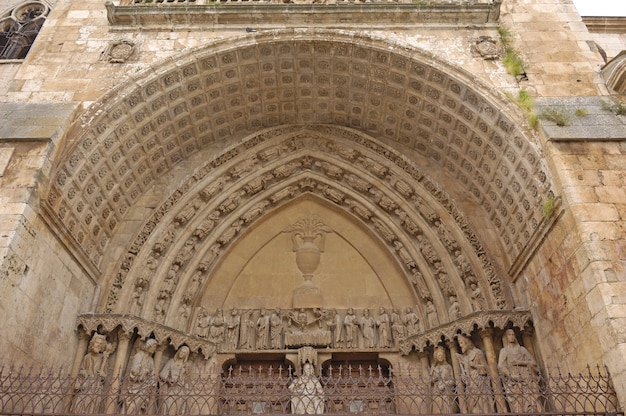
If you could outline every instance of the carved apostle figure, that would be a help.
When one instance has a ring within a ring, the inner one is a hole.
[[[226,318],[225,346],[225,348],[230,349],[237,349],[239,341],[239,334],[241,321],[241,317],[236,309],[232,309],[230,316]]]
[[[407,307],[406,312],[404,318],[404,322],[407,332],[407,336],[415,335],[421,332],[421,328],[418,315],[415,313],[411,307]]]
[[[473,342],[468,338],[459,334],[458,341],[462,353],[458,355],[462,379],[465,385],[464,396],[467,413],[489,413],[493,412],[493,399],[490,380],[488,376],[488,366],[485,355],[481,350],[474,346]]]
[[[376,346],[376,341],[375,322],[374,318],[370,314],[368,308],[364,309],[362,317],[360,318],[359,325],[363,338],[363,343],[365,348],[372,348]]]
[[[222,343],[224,339],[225,327],[225,320],[221,309],[217,309],[215,316],[212,317],[210,321],[209,334],[209,340],[217,344]]]
[[[354,314],[353,308],[349,308],[345,317],[343,325],[344,327],[344,340],[343,338],[345,348],[353,348],[357,347],[356,330],[357,332],[357,322],[358,318]]]
[[[427,302],[426,307],[427,321],[428,319],[429,328],[434,328],[440,325],[440,324],[437,311],[435,306],[430,298]]]
[[[186,381],[187,371],[187,362],[190,351],[187,346],[181,346],[173,358],[167,361],[167,362],[159,374],[161,403],[160,402],[161,414],[174,415],[180,415],[187,413],[187,407],[185,401],[185,396],[187,389]]]
[[[331,331],[332,337],[332,347],[339,348],[341,344],[342,326],[342,318],[336,309],[333,309],[330,314],[330,318],[327,322],[327,328]]]
[[[376,320],[376,324],[378,331],[378,346],[382,348],[387,348],[391,346],[392,342],[390,328],[390,318],[384,307],[380,307],[379,314]]]
[[[432,410],[432,414],[453,414],[454,392],[454,385],[455,383],[452,366],[446,360],[446,352],[444,346],[437,346],[434,351],[433,356],[433,363],[429,370],[430,379],[433,397]]]
[[[257,319],[256,326],[256,349],[264,349],[268,347],[269,323],[269,318],[266,314],[265,310],[261,309],[259,318]]]
[[[152,395],[156,386],[156,377],[154,365],[153,355],[157,347],[157,341],[151,338],[146,340],[130,361],[124,392],[126,393],[123,404],[123,413],[131,415],[139,415],[149,412],[148,406]]]
[[[103,388],[108,366],[108,358],[113,350],[113,345],[107,343],[105,335],[94,333],[89,343],[87,354],[83,357],[78,375],[74,387],[75,394],[72,404],[72,412],[85,414],[94,413],[99,413],[100,398]]]
[[[397,309],[394,308],[391,315],[391,325],[393,342],[395,347],[398,347],[400,340],[406,336],[406,331],[405,326]]]
[[[276,309],[272,314],[270,318],[270,349],[281,349],[282,347],[283,323],[280,309]]]
[[[306,362],[303,367],[301,376],[296,378],[288,387],[291,394],[291,414],[324,414],[324,391],[322,386],[318,379],[314,374],[313,367],[309,362]]]
[[[480,288],[476,283],[472,282],[470,285],[470,296],[472,308],[474,311],[478,311],[487,310],[487,305],[484,297]]]
[[[542,406],[538,398],[540,397],[538,380],[539,368],[535,360],[530,353],[525,347],[519,345],[513,328],[505,331],[502,339],[504,347],[500,350],[498,362],[498,369],[503,380],[506,396],[510,406],[511,412],[515,413],[534,412],[542,412]]]
[[[449,301],[450,301],[450,305],[448,311],[448,313],[450,321],[452,321],[460,318],[461,316],[460,304],[456,296],[450,296]]]

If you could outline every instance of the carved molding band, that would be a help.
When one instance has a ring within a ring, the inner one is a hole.
[[[510,311],[490,311],[476,312],[456,321],[426,330],[412,310],[401,315],[395,310],[388,315],[386,309],[375,315],[366,310],[358,311],[349,309],[344,311],[316,310],[309,312],[294,310],[275,311],[266,315],[265,310],[242,310],[232,315],[208,315],[199,317],[193,333],[184,333],[175,329],[131,315],[99,314],[80,315],[77,320],[77,326],[87,332],[113,333],[117,329],[128,334],[137,333],[140,338],[154,337],[160,344],[171,345],[176,349],[186,344],[192,352],[201,354],[208,358],[216,352],[257,351],[295,349],[306,346],[337,350],[353,350],[400,351],[404,356],[414,351],[421,352],[442,342],[454,340],[459,334],[470,335],[473,331],[491,328],[504,329],[514,327],[525,329],[532,325],[532,318],[529,311],[522,310]],[[284,332],[276,332],[272,329],[277,327],[274,317],[279,319]],[[228,334],[233,327],[237,332],[236,338]],[[382,330],[389,337],[384,340],[380,337]],[[233,323],[233,318],[237,318],[236,327]],[[397,325],[403,329],[398,333]],[[384,313],[387,320],[382,319]]]
[[[117,329],[129,336],[136,332],[141,339],[146,339],[152,336],[156,341],[162,345],[171,345],[176,349],[183,345],[188,346],[192,352],[201,354],[207,359],[215,353],[217,347],[214,343],[191,334],[187,334],[169,327],[134,316],[130,315],[125,315],[105,314],[101,315],[95,314],[90,314],[86,315],[80,315],[77,319],[77,327],[82,328],[88,334],[93,332],[112,333]]]

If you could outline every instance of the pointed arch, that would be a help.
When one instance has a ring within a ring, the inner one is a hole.
[[[200,288],[237,239],[243,238],[247,228],[290,201],[304,194],[311,194],[333,206],[377,238],[402,270],[423,318],[426,301],[433,301],[442,317],[447,317],[452,295],[459,299],[464,314],[473,312],[467,289],[474,283],[484,291],[486,304],[493,309],[507,308],[510,303],[489,259],[469,225],[444,191],[438,188],[430,178],[392,149],[355,130],[333,126],[288,126],[268,129],[250,137],[196,170],[194,176],[178,188],[145,223],[120,265],[114,284],[110,287],[103,307],[105,312],[126,312],[137,291],[146,292],[147,300],[141,312],[149,319],[164,322],[182,308],[196,303]],[[458,263],[461,252],[466,263]],[[150,267],[156,260],[158,267]]]

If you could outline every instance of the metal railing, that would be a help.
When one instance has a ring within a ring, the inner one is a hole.
[[[486,376],[478,376],[471,379],[459,377],[439,380],[405,371],[400,375],[388,370],[347,366],[321,369],[321,376],[313,377],[305,390],[295,388],[299,379],[287,368],[234,368],[214,377],[189,376],[177,383],[168,383],[152,378],[138,384],[131,384],[128,379],[111,380],[98,377],[72,377],[59,371],[5,368],[0,371],[0,415],[134,414],[245,415],[258,414],[290,414],[304,411],[298,406],[315,404],[314,412],[328,414],[462,414],[589,415],[622,414],[608,371],[602,368],[576,375],[553,372],[536,377],[493,380]]]

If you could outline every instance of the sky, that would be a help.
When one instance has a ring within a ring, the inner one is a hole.
[[[626,0],[573,0],[581,16],[626,16]]]

